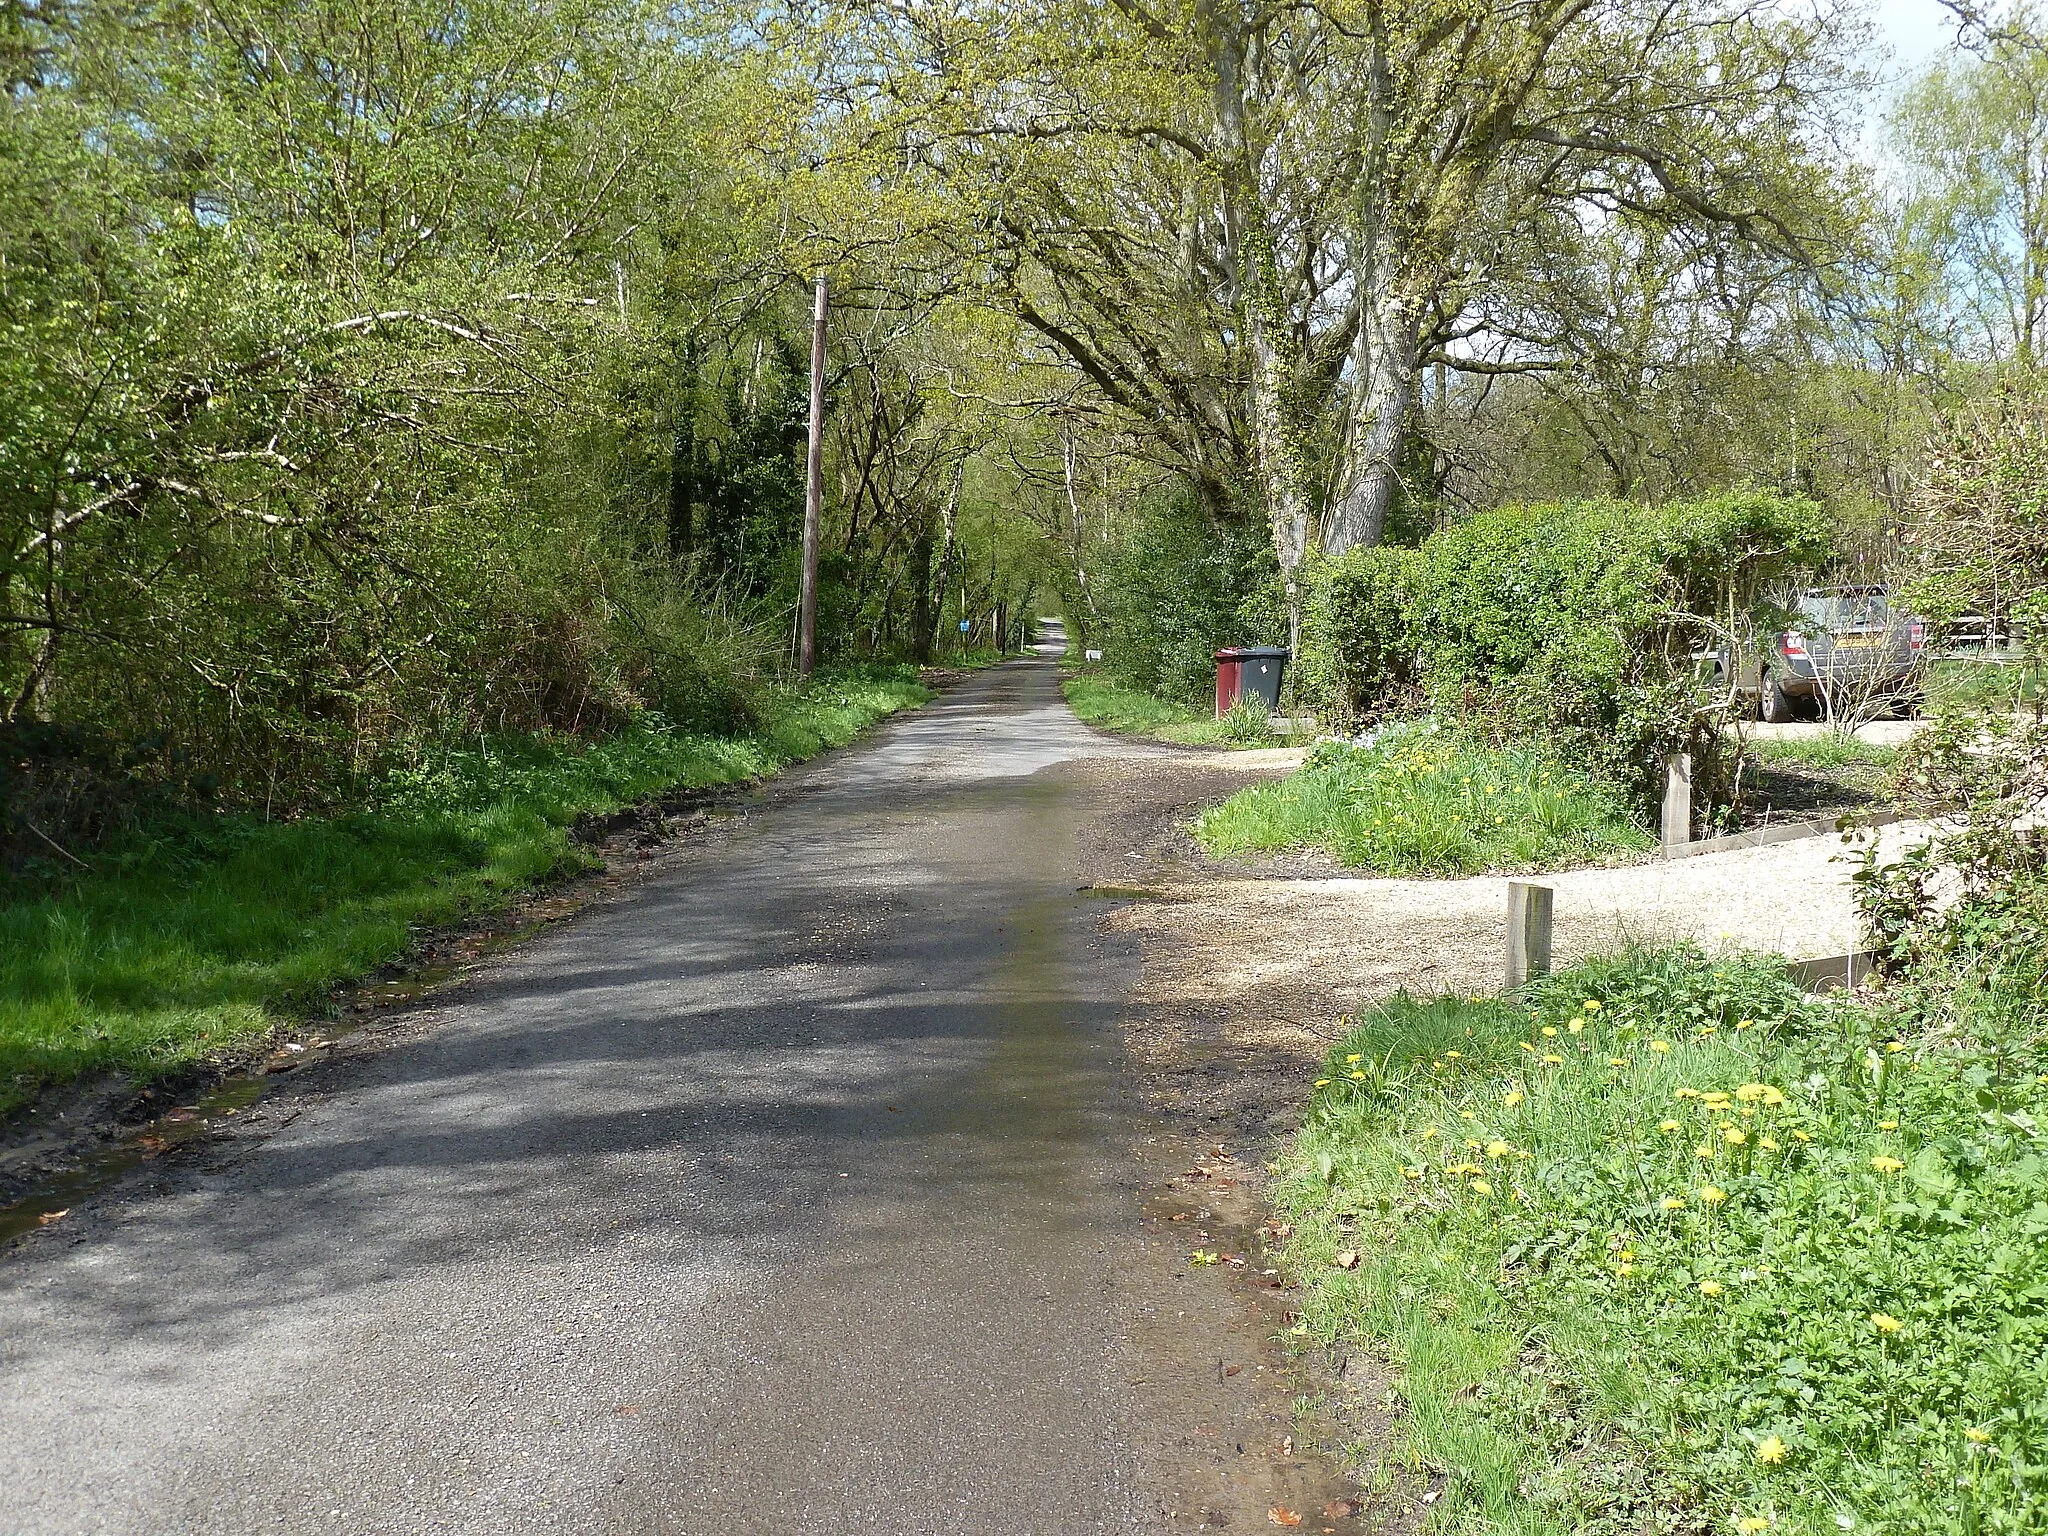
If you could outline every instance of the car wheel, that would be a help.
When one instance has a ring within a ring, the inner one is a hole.
[[[1792,699],[1786,694],[1779,680],[1774,676],[1766,674],[1762,682],[1760,701],[1760,718],[1767,723],[1785,723],[1792,721],[1795,712]]]

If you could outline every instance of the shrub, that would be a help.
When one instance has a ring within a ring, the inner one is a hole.
[[[1214,696],[1214,650],[1226,645],[1269,642],[1276,638],[1261,602],[1277,567],[1262,523],[1214,518],[1185,487],[1167,487],[1138,502],[1104,563],[1098,590],[1102,595],[1105,667],[1119,683],[1197,708]]]
[[[1422,562],[1417,550],[1393,546],[1354,549],[1342,556],[1312,566],[1304,573],[1302,615],[1294,678],[1297,691],[1336,723],[1353,724],[1415,678],[1417,587]]]

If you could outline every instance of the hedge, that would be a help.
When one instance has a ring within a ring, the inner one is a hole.
[[[1490,721],[1501,734],[1544,734],[1582,756],[1585,765],[1650,795],[1663,754],[1680,747],[1711,757],[1714,737],[1691,657],[1758,609],[1767,593],[1818,567],[1833,551],[1827,516],[1810,500],[1757,491],[1740,491],[1653,507],[1611,500],[1511,506],[1480,514],[1436,533],[1415,550],[1359,549],[1310,570],[1297,683],[1309,705],[1338,722],[1353,722],[1378,710],[1404,685],[1418,686],[1438,712]]]

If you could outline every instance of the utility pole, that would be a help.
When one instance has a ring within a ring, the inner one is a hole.
[[[821,272],[815,282],[814,327],[811,368],[806,502],[802,541],[798,676],[809,679],[815,669],[816,651],[817,574],[822,506],[822,432],[828,299],[826,278]]]

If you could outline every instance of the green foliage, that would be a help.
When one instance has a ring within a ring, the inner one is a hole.
[[[1426,723],[1383,726],[1368,745],[1318,744],[1300,770],[1280,782],[1251,786],[1203,814],[1195,826],[1198,838],[1213,855],[1321,847],[1345,863],[1396,875],[1462,875],[1498,868],[1524,869],[1605,858],[1650,847],[1650,839],[1632,824],[1614,791],[1560,757],[1531,747],[1489,747],[1466,735]]]
[[[508,737],[436,752],[384,778],[372,807],[337,819],[268,822],[240,816],[158,818],[114,843],[84,872],[52,855],[17,878],[0,907],[0,1110],[12,1107],[43,1085],[106,1069],[144,1078],[183,1066],[268,1030],[280,1014],[321,1008],[331,987],[406,955],[417,931],[502,905],[517,892],[583,866],[588,858],[568,836],[575,819],[674,788],[741,781],[850,739],[873,720],[927,697],[909,667],[877,667],[821,677],[810,688],[774,690],[760,701],[761,727],[747,737],[694,734],[646,717],[599,744],[564,738]]]
[[[1104,730],[1145,736],[1184,745],[1232,747],[1269,747],[1283,743],[1273,732],[1270,716],[1251,705],[1216,719],[1211,710],[1195,710],[1137,690],[1122,687],[1096,674],[1083,671],[1070,675],[1062,685],[1070,706],[1083,722]]]
[[[1119,683],[1195,708],[1214,696],[1215,650],[1228,645],[1274,642],[1268,592],[1276,568],[1267,534],[1256,522],[1221,520],[1206,512],[1186,486],[1173,485],[1151,492],[1125,513],[1114,543],[1100,561],[1105,665]]]
[[[1448,1476],[1439,1529],[1590,1533],[1669,1529],[1800,1532],[2038,1531],[2047,1517],[2048,1210],[2033,1122],[2048,1111],[2039,1058],[1997,1040],[1918,1032],[1909,1016],[1854,1002],[1808,999],[1774,959],[1720,960],[1680,949],[1591,962],[1505,1002],[1398,998],[1365,1016],[1331,1058],[1277,1196],[1298,1227],[1290,1257],[1307,1282],[1302,1331],[1328,1339],[1370,1341],[1393,1359],[1413,1451]],[[1360,1255],[1349,1271],[1330,1266],[1339,1248]]]
[[[1386,545],[1356,548],[1339,557],[1305,566],[1302,588],[1305,593],[1295,675],[1297,692],[1338,721],[1350,724],[1393,697],[1414,680],[1418,635],[1418,585],[1423,569],[1422,556],[1414,549]]]
[[[1419,682],[1442,713],[1485,716],[1503,731],[1544,735],[1569,748],[1581,766],[1629,787],[1645,805],[1657,790],[1660,759],[1671,750],[1694,750],[1696,782],[1711,779],[1707,689],[1695,675],[1694,650],[1718,640],[1762,603],[1770,587],[1818,565],[1831,548],[1825,514],[1812,502],[1748,490],[1653,508],[1608,501],[1508,507],[1477,515],[1430,536],[1416,554],[1379,553],[1329,563],[1319,571],[1310,604],[1315,636],[1307,672],[1325,690],[1316,701],[1340,717],[1358,714],[1376,697],[1359,690],[1396,684],[1411,640],[1419,659]]]

